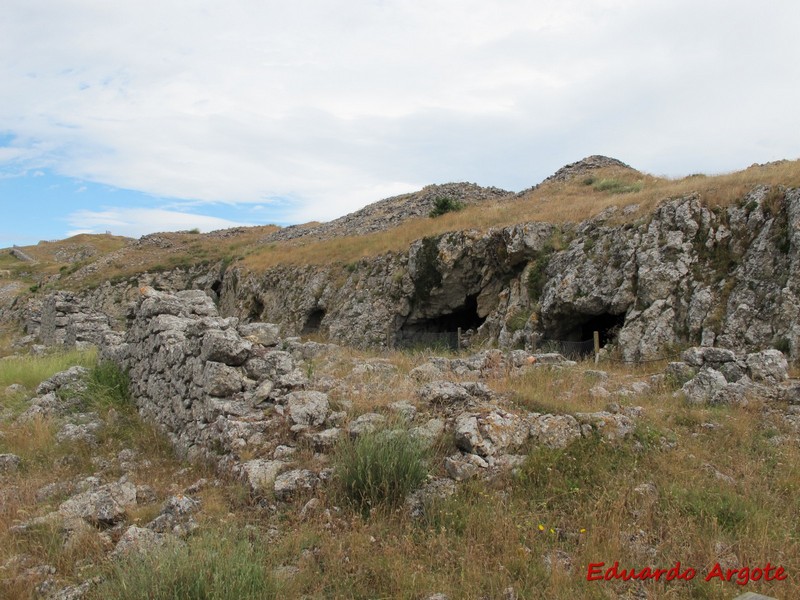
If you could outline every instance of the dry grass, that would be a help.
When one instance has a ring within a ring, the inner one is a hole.
[[[641,191],[621,194],[599,190],[581,180],[544,184],[519,199],[474,206],[433,219],[423,218],[412,219],[389,231],[360,236],[353,236],[321,241],[299,239],[252,249],[241,263],[244,267],[257,271],[283,264],[345,264],[392,251],[405,250],[413,240],[446,232],[472,229],[480,231],[526,222],[575,223],[591,217],[610,207],[639,206],[626,219],[633,220],[649,213],[663,200],[697,193],[703,203],[711,207],[729,205],[738,201],[756,185],[800,187],[800,161],[789,161],[774,165],[750,168],[736,173],[714,176],[692,176],[676,180],[645,175],[622,169],[600,169],[592,173],[592,181],[614,180],[626,185],[641,187]]]
[[[625,597],[640,587],[652,599],[701,598],[726,599],[748,590],[779,598],[800,597],[800,582],[795,571],[800,563],[800,445],[774,442],[778,435],[798,436],[782,417],[786,407],[753,402],[747,407],[690,406],[661,387],[634,397],[595,398],[589,391],[597,383],[614,393],[661,370],[661,365],[633,368],[617,364],[601,365],[608,373],[608,380],[585,374],[592,362],[565,370],[535,369],[520,377],[499,376],[487,382],[519,408],[557,412],[600,410],[610,401],[644,408],[632,439],[615,443],[587,438],[562,451],[530,446],[526,464],[515,473],[502,473],[487,481],[465,481],[451,499],[430,502],[423,520],[412,520],[403,510],[378,512],[366,518],[344,505],[325,487],[316,494],[322,505],[309,516],[299,516],[307,495],[286,505],[254,499],[240,482],[224,481],[199,493],[201,530],[261,549],[254,567],[279,586],[280,597],[339,598],[424,598],[437,591],[455,598],[502,598],[510,586],[522,598],[556,599]],[[133,481],[152,485],[161,501],[202,476],[213,477],[204,465],[188,467],[177,460],[162,437],[146,426],[125,420],[93,450],[54,443],[54,423],[42,419],[23,426],[3,422],[1,450],[23,455],[25,469],[4,477],[0,489],[0,565],[19,553],[56,566],[63,580],[76,581],[107,570],[100,557],[106,552],[95,532],[83,533],[67,550],[62,533],[44,527],[24,536],[10,534],[9,526],[56,508],[61,498],[37,505],[34,492],[45,483],[82,477],[92,473],[91,454],[111,459],[122,447],[132,447],[151,463],[133,472]],[[311,376],[354,377],[344,385],[364,389],[352,412],[383,411],[391,400],[413,400],[413,389],[399,386],[404,374],[427,358],[423,353],[363,353],[346,349],[328,361],[317,358]],[[586,576],[589,563],[619,561],[621,568],[671,567],[679,560],[699,574],[690,582],[588,582]],[[716,562],[755,567],[767,562],[787,568],[789,581],[752,582],[745,586],[702,579]],[[0,594],[16,598],[33,597],[32,587],[15,580],[19,568],[4,574]],[[397,367],[397,372],[350,375],[354,364],[382,358]],[[147,522],[159,503],[132,510],[127,522]],[[189,541],[199,557],[215,548],[207,534]],[[441,475],[444,452],[436,450],[429,470],[432,476]],[[64,453],[77,454],[81,460],[54,469],[53,460]],[[294,576],[276,575],[276,568],[296,567]],[[302,450],[299,467],[317,458]],[[82,571],[75,564],[88,559],[96,566]]]
[[[22,249],[39,261],[36,265],[22,263],[4,251],[0,253],[0,269],[11,269],[15,278],[30,286],[60,273],[59,287],[78,288],[98,285],[106,280],[123,281],[146,271],[154,272],[222,261],[258,271],[279,265],[332,264],[347,265],[384,253],[404,250],[415,240],[452,231],[473,230],[481,231],[526,222],[545,222],[560,224],[580,222],[612,206],[621,207],[635,204],[639,208],[616,220],[633,220],[648,214],[663,200],[696,193],[707,206],[724,206],[737,202],[756,185],[800,187],[800,161],[787,161],[762,167],[752,167],[739,172],[714,176],[697,175],[679,179],[661,178],[624,169],[609,168],[593,171],[590,179],[544,184],[516,199],[473,206],[432,219],[427,217],[412,219],[391,230],[360,236],[351,236],[319,241],[301,238],[289,241],[265,244],[260,241],[277,227],[271,226],[245,228],[230,235],[179,233],[158,234],[158,241],[146,240],[142,243],[126,238],[102,235],[82,235],[57,242],[45,242]],[[59,261],[59,252],[74,251],[82,247],[91,248],[97,256],[75,264]],[[93,261],[97,269],[87,275],[79,269]],[[639,191],[614,193],[630,189]]]

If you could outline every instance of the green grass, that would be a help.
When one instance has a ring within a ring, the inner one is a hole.
[[[97,363],[96,350],[74,350],[41,356],[25,356],[8,358],[0,361],[0,393],[6,387],[12,384],[21,384],[31,391],[43,381],[55,374],[76,365],[90,367]]]
[[[84,394],[85,400],[94,408],[101,410],[106,410],[110,408],[126,409],[130,406],[129,385],[129,379],[126,373],[115,364],[110,362],[99,362],[91,369],[87,379],[87,388]]]
[[[595,191],[609,192],[612,194],[618,194],[633,193],[641,191],[643,186],[642,182],[636,182],[632,184],[627,183],[618,179],[603,179],[598,182],[594,183],[593,187]]]
[[[183,545],[174,544],[142,556],[133,556],[114,565],[105,581],[88,596],[92,599],[115,600],[174,600],[259,600],[279,597],[277,584],[267,571],[268,557],[262,540],[249,540],[241,530],[216,531],[208,530]]]
[[[367,517],[373,510],[390,509],[401,504],[408,493],[421,484],[428,473],[427,450],[405,430],[383,430],[361,435],[354,441],[346,438],[337,448],[335,459],[338,487],[341,494],[351,506]]]

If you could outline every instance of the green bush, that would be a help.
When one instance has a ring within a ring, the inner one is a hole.
[[[461,202],[448,197],[437,197],[434,201],[434,208],[430,211],[429,216],[433,218],[437,217],[450,212],[454,212],[462,210],[465,205]]]
[[[254,545],[240,532],[229,532],[209,531],[192,539],[185,545],[172,545],[144,556],[133,556],[116,564],[106,580],[94,590],[90,597],[105,600],[136,600],[140,599],[159,600],[187,599],[192,600],[258,600],[278,597],[276,584],[267,573],[267,557],[262,544]]]
[[[428,470],[427,464],[428,452],[419,441],[403,430],[384,430],[360,435],[354,442],[347,437],[337,448],[335,462],[338,489],[345,500],[354,508],[366,516],[373,510],[394,508],[401,504],[408,493],[420,485],[426,477]]]

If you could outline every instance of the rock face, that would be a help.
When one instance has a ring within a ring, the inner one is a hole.
[[[259,275],[230,270],[220,291],[222,312],[245,318],[278,321],[285,332],[322,331],[333,339],[357,346],[396,344],[416,335],[476,329],[478,339],[495,340],[503,347],[530,346],[539,338],[577,341],[591,338],[591,330],[600,330],[604,341],[614,338],[626,361],[664,357],[672,345],[690,343],[751,351],[776,346],[795,356],[800,352],[800,276],[800,190],[757,187],[737,204],[720,211],[706,208],[695,195],[664,202],[649,216],[621,225],[610,225],[609,219],[622,211],[611,209],[573,228],[532,222],[482,233],[467,230],[415,241],[407,252],[392,253],[359,262],[346,271],[333,266],[277,267]],[[556,238],[563,249],[553,246]]]
[[[456,330],[462,329],[464,345],[494,342],[500,347],[533,349],[546,340],[573,342],[591,340],[593,331],[600,331],[602,344],[614,342],[627,362],[667,357],[674,345],[695,345],[750,352],[776,347],[796,359],[800,352],[800,189],[758,186],[730,207],[710,209],[695,194],[663,201],[652,213],[635,219],[635,211],[613,207],[578,225],[527,223],[486,231],[455,231],[414,241],[407,249],[364,259],[348,265],[280,265],[258,273],[217,265],[139,277],[164,290],[201,289],[219,301],[220,315],[239,318],[238,333],[238,347],[229,346],[233,337],[222,328],[205,342],[204,358],[239,370],[251,344],[273,348],[279,329],[283,335],[320,332],[335,341],[358,347],[454,343]],[[47,343],[97,343],[107,337],[138,292],[130,281],[77,295],[58,292],[11,311]],[[433,196],[449,195],[474,201],[514,202],[513,195],[458,183],[453,189],[440,185],[419,196],[384,201],[325,225],[285,229],[273,234],[276,240],[307,236],[318,239],[385,229],[394,224],[391,207],[402,207],[400,220],[425,213]],[[555,174],[555,181],[577,177],[599,167],[626,168],[624,164],[602,157],[590,157]],[[233,377],[221,388],[206,391],[224,395],[237,386]],[[437,379],[434,366],[418,376]],[[276,324],[266,328],[258,326],[258,320]]]

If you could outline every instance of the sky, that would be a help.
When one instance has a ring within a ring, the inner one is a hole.
[[[380,199],[437,183],[465,181],[517,191],[534,185],[564,165],[595,153],[615,157],[647,173],[671,176],[736,171],[757,162],[800,158],[800,43],[800,3],[795,0],[647,0],[294,0],[136,0],[4,0],[0,29],[0,247],[29,244],[86,232],[138,236],[158,231],[331,220]]]

